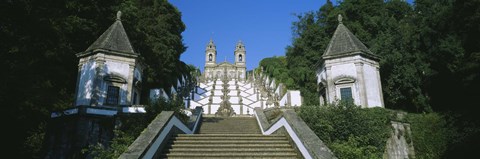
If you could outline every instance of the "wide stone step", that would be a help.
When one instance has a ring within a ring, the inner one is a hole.
[[[198,147],[205,148],[247,148],[267,148],[271,147],[280,148],[291,148],[291,145],[289,144],[174,144],[176,145],[171,145],[172,148],[200,148]]]
[[[228,136],[180,136],[175,138],[175,140],[179,141],[180,140],[286,140],[287,138],[283,136],[264,136],[250,137]]]
[[[260,133],[257,131],[240,131],[242,132],[238,131],[234,132],[226,131],[201,131],[198,133],[205,134],[226,134],[224,133],[238,134],[253,133]]]
[[[280,157],[297,157],[296,153],[290,152],[279,152],[275,153],[267,152],[256,152],[252,153],[248,152],[231,152],[211,153],[202,153],[204,152],[195,153],[174,152],[167,154],[167,157],[196,157],[245,157],[273,157],[271,158]]]
[[[176,136],[180,137],[187,136],[197,136],[199,137],[208,136],[219,137],[217,136],[234,137],[285,137],[285,135],[281,135],[275,134],[270,135],[254,134],[179,134]]]
[[[264,157],[230,157],[232,156],[226,157],[215,157],[211,156],[205,157],[189,157],[171,156],[162,156],[162,158],[175,159],[208,159],[238,159],[253,158],[270,159],[297,159],[297,157],[287,156],[282,156],[268,157],[262,156]]]
[[[285,140],[272,140],[274,141],[268,140],[260,140],[256,141],[248,140],[215,140],[211,141],[205,140],[181,140],[179,141],[173,141],[173,144],[289,144],[289,142]]]
[[[170,153],[176,152],[193,153],[198,153],[202,152],[207,153],[212,153],[239,152],[256,152],[254,153],[260,152],[264,153],[271,152],[294,152],[294,149],[292,148],[260,148],[262,149],[256,148],[243,148],[245,147],[239,148],[222,148],[218,147],[214,149],[204,148],[174,148],[169,150]]]

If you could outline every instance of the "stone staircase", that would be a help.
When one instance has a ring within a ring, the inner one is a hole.
[[[256,122],[255,118],[249,117],[216,118],[212,117],[210,118],[204,118],[200,130],[200,134],[181,134],[177,136],[172,140],[170,145],[164,150],[162,157],[167,158],[181,159],[182,158],[209,158],[218,159],[222,158],[226,159],[239,158],[276,158],[287,159],[298,158],[298,156],[285,135],[262,135]]]
[[[232,117],[226,118],[208,117],[204,117],[199,132],[201,134],[261,134],[261,131],[255,118],[251,117]]]

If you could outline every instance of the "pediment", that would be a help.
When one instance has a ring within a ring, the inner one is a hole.
[[[335,81],[334,84],[337,85],[342,84],[353,83],[357,80],[353,77],[347,76],[342,76],[337,78],[333,81]]]
[[[127,80],[121,76],[116,74],[109,74],[105,76],[104,79],[106,81],[114,82],[119,83],[127,83]]]

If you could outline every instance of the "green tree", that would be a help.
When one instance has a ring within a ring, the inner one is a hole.
[[[99,37],[114,21],[115,13],[120,9],[123,13],[122,20],[134,49],[143,56],[147,68],[145,74],[144,88],[148,86],[165,87],[174,84],[179,76],[177,68],[185,68],[185,64],[179,61],[180,54],[187,48],[183,45],[181,33],[186,28],[182,22],[180,12],[166,0],[143,1],[133,0],[91,1],[76,1],[72,0],[60,1],[18,0],[20,1],[0,1],[1,18],[0,29],[0,66],[5,70],[0,81],[0,102],[8,106],[5,111],[5,117],[12,120],[5,126],[13,129],[6,132],[9,137],[6,142],[11,143],[7,151],[20,158],[32,158],[32,145],[41,145],[41,142],[34,141],[41,132],[38,125],[48,121],[51,111],[61,110],[72,106],[78,66],[78,60],[74,54],[83,51]],[[25,139],[28,139],[27,145],[28,149],[24,148]]]

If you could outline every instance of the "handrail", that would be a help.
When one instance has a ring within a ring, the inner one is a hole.
[[[293,110],[284,110],[281,118],[279,118],[275,123],[269,124],[267,119],[262,108],[255,108],[255,116],[263,135],[269,135],[277,131],[282,127],[284,128],[304,158],[309,159],[314,158],[327,159],[336,158],[332,152],[328,148],[316,135],[306,124],[304,121],[299,118]]]
[[[191,134],[195,133],[201,120],[203,110],[201,107],[197,107],[194,114],[195,120],[193,125],[188,126],[182,122],[175,116],[174,117],[173,111],[164,111],[159,114],[137,138],[119,158],[124,159],[140,158],[149,159],[157,157],[162,148],[166,145],[170,137],[178,132],[174,130],[180,130],[180,133]],[[175,126],[178,129],[174,129]]]

